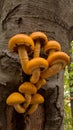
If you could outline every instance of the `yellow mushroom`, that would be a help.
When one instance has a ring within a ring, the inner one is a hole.
[[[34,33],[30,34],[30,36],[33,40],[35,45],[34,50],[34,56],[32,57],[36,58],[40,56],[40,51],[43,46],[47,44],[48,40],[47,36],[42,32],[32,32]]]
[[[44,47],[44,53],[49,56],[55,52],[60,51],[61,51],[61,47],[59,43],[57,41],[51,40],[49,41],[48,41],[46,45]]]
[[[27,74],[28,74],[27,67],[26,67],[29,60],[28,58],[28,54],[32,53],[32,52],[34,49],[34,43],[31,37],[28,36],[24,34],[17,34],[14,36],[9,40],[8,47],[12,52],[15,52],[19,54],[20,61],[22,66],[23,71]]]
[[[48,69],[42,72],[41,73],[41,78],[47,78],[52,76],[59,72],[60,70],[64,69],[67,64],[69,63],[70,59],[70,57],[64,52],[55,52],[55,53],[49,56],[48,56],[47,60],[49,63],[49,65]]]
[[[48,39],[47,36],[43,32],[33,32],[32,34],[30,34],[30,36],[33,40],[34,41],[34,45],[36,46],[34,47],[34,55],[33,58],[38,58],[40,56],[40,51],[41,51],[41,49],[44,45],[46,45],[48,41]],[[36,83],[39,80],[39,77],[40,77],[40,68],[38,68],[38,69],[34,70],[34,72],[32,73],[32,77],[30,78],[30,80],[32,83]],[[35,79],[37,80],[34,82],[33,78],[35,74]],[[36,76],[37,75],[37,77]],[[38,78],[37,78],[38,77]]]
[[[35,112],[38,107],[38,105],[44,103],[44,97],[41,95],[37,93],[38,94],[33,95],[31,101],[31,106],[29,110],[28,109],[28,113],[29,115]]]
[[[13,92],[15,93],[10,94],[7,99],[6,102],[8,105],[13,106],[18,113],[24,113],[25,111],[25,109],[21,104],[25,102],[25,98],[19,93],[17,92]]]
[[[25,95],[26,103],[25,101],[24,106],[25,110],[30,104],[31,100],[31,95],[36,93],[37,91],[36,87],[34,87],[36,86],[29,82],[24,82],[21,86],[20,84],[19,91],[19,92],[23,93]]]
[[[28,72],[31,76],[32,73],[31,79],[30,77],[30,82],[32,82],[34,84],[38,82],[40,76],[40,72],[39,70],[37,74],[37,70],[40,69],[42,71],[47,69],[48,67],[48,61],[46,59],[38,57],[39,58],[34,58],[30,60],[27,66]],[[38,75],[38,73],[39,73],[39,74]]]

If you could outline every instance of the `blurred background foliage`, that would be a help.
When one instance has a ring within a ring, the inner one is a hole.
[[[66,66],[64,76],[64,130],[73,130],[73,40],[70,44],[71,46],[71,50],[69,51],[70,53],[70,60],[71,58],[70,65],[68,66]]]

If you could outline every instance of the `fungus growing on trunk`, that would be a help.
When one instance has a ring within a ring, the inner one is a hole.
[[[26,67],[29,60],[28,55],[29,54],[31,54],[33,52],[34,48],[34,43],[31,37],[28,36],[24,34],[17,34],[14,36],[9,40],[8,47],[12,52],[15,52],[19,54],[19,56],[22,68],[25,73],[28,74],[28,72],[27,67]]]
[[[23,97],[20,93],[16,92],[13,92],[15,93],[10,94],[7,99],[6,102],[7,104],[13,106],[18,113],[24,113],[25,111],[25,109],[21,104],[25,102],[25,100],[24,95]]]
[[[32,73],[31,79],[30,77],[30,82],[35,83],[33,84],[37,83],[40,77],[40,71],[43,71],[47,69],[48,67],[48,61],[46,59],[38,57],[39,58],[34,58],[30,60],[27,66],[28,73],[31,75]],[[37,72],[38,69],[39,69],[41,70]],[[39,73],[39,74],[38,75],[38,73]]]
[[[49,56],[48,56],[47,60],[49,64],[49,65],[48,69],[42,72],[41,73],[41,78],[46,78],[50,77],[54,75],[60,71],[65,68],[65,66],[69,63],[70,59],[70,57],[64,52],[55,52],[55,53]]]
[[[30,34],[30,37],[33,39],[34,43],[34,47],[35,45],[34,50],[34,56],[33,57],[35,58],[40,57],[41,48],[45,46],[43,45],[46,45],[48,41],[48,39],[46,35],[42,32],[32,32],[34,33]]]
[[[19,88],[19,92],[23,93],[25,96],[26,102],[24,103],[24,107],[25,109],[30,105],[31,99],[32,94],[35,94],[37,92],[37,88],[35,87],[36,86],[29,82],[23,82],[25,83],[21,84]]]
[[[51,40],[47,42],[47,43],[44,47],[44,51],[45,55],[49,56],[54,53],[58,51],[61,51],[61,47],[59,43],[57,41]]]
[[[29,115],[35,112],[38,107],[39,104],[44,103],[44,97],[41,95],[37,93],[38,94],[33,95],[31,99],[31,106],[29,110],[28,109],[28,113]]]
[[[40,53],[43,46],[44,48],[44,45],[46,45],[48,41],[48,39],[46,35],[44,33],[40,32],[32,32],[34,33],[30,34],[31,39],[32,38],[34,42],[34,47],[35,45],[34,49],[34,53],[33,58],[37,58],[40,57]],[[40,73],[40,68],[39,68],[35,70],[34,71],[31,78],[30,79],[30,80],[32,83],[36,83],[39,79]],[[33,80],[33,79],[34,75],[37,75],[38,79],[37,77],[35,82]]]

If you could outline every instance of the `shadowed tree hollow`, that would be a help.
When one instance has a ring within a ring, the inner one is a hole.
[[[59,41],[62,47],[62,51],[66,52],[67,54],[70,47],[69,42],[72,40],[73,36],[73,1],[71,0],[47,0],[31,0],[33,1],[27,0],[11,0],[13,1],[5,0],[0,0],[0,130],[21,130],[19,129],[26,130],[63,130],[63,116],[64,112],[63,103],[63,82],[64,70],[63,70],[52,77],[47,79],[47,84],[42,87],[39,91],[40,94],[44,96],[45,100],[45,103],[39,106],[36,112],[35,111],[32,115],[28,116],[25,114],[19,114],[11,107],[7,105],[6,104],[6,99],[10,93],[17,91],[20,84],[26,81],[28,81],[29,77],[23,73],[19,60],[18,56],[15,54],[10,53],[8,49],[8,42],[10,38],[14,35],[18,33],[24,33],[29,35],[31,33],[36,31],[40,31],[44,32],[47,36],[49,40],[53,39]]]

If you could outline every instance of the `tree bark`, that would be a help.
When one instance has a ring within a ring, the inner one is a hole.
[[[6,99],[11,92],[18,91],[18,89],[19,85],[24,82],[29,80],[29,77],[22,72],[21,66],[19,62],[19,57],[15,54],[10,53],[10,52],[7,45],[10,38],[14,35],[18,33],[24,33],[29,34],[32,32],[36,31],[40,31],[44,32],[47,36],[49,40],[52,39],[59,41],[62,47],[62,51],[64,51],[67,53],[70,48],[70,44],[69,43],[72,38],[73,34],[73,9],[72,11],[73,4],[72,0],[47,0],[35,0],[29,1],[31,0],[15,0],[11,1],[7,0],[0,0],[1,5],[0,6],[0,129],[3,130],[21,130],[19,129],[26,130],[63,130],[63,110],[64,112],[63,103],[63,86],[64,86],[63,82],[64,70],[52,77],[47,79],[47,84],[40,89],[39,92],[43,95],[45,99],[45,103],[43,105],[39,105],[39,107],[36,112],[29,116],[25,114],[18,114],[13,108],[6,105]]]

